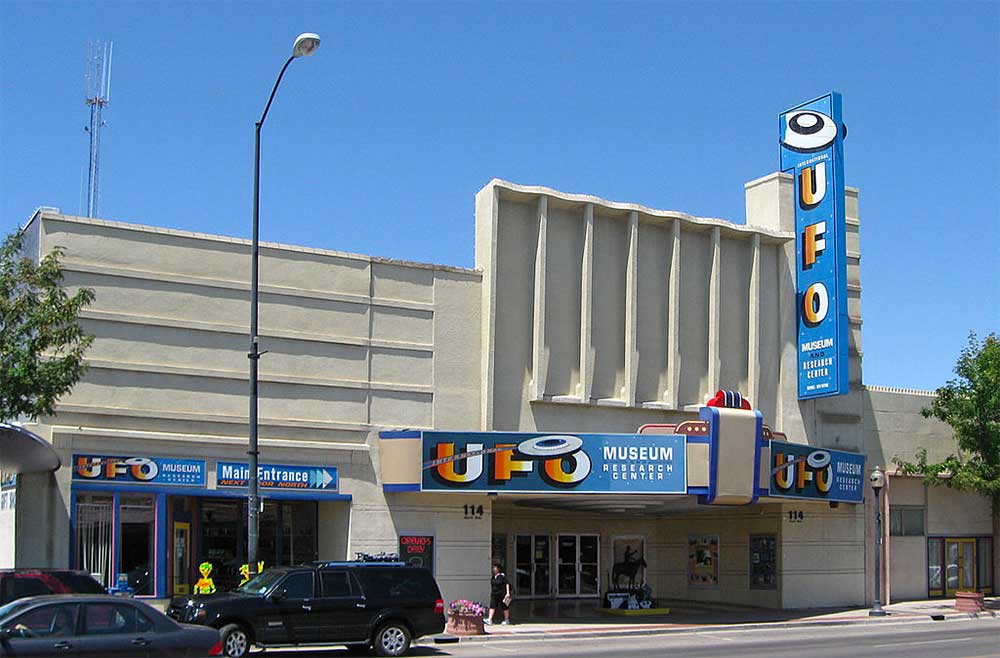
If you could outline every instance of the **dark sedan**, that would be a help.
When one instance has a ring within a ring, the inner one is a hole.
[[[103,657],[215,656],[223,654],[219,634],[215,629],[177,623],[143,602],[104,595],[50,595],[24,598],[0,607],[0,656],[98,656]]]

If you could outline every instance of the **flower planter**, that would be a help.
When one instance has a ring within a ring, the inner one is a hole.
[[[984,594],[977,592],[961,592],[956,592],[955,605],[955,609],[962,612],[982,612],[984,609]]]
[[[485,634],[483,616],[475,614],[462,614],[449,614],[446,631],[451,634],[461,636],[480,635]]]

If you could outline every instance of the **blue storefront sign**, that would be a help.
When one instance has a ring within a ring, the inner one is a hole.
[[[74,454],[73,459],[73,469],[72,478],[76,481],[154,485],[163,485],[204,487],[206,483],[206,470],[204,461],[199,460],[136,456],[86,455]]]
[[[423,459],[421,491],[588,493],[636,493],[687,494],[686,459],[686,437],[681,435],[626,434],[560,434],[492,432],[474,433],[442,432],[421,432]]]
[[[831,93],[782,113],[779,118],[780,168],[795,177],[795,204],[798,341],[798,398],[805,399],[848,393],[848,328],[845,190],[843,167],[843,140],[847,133],[841,117],[841,95]]]
[[[863,501],[865,478],[865,455],[837,450],[819,449],[806,445],[775,441],[770,441],[770,474],[768,496],[775,497],[858,503]]]
[[[258,464],[259,487],[269,489],[337,492],[339,484],[337,467],[265,464]],[[250,471],[248,463],[218,462],[216,466],[217,487],[247,487]]]

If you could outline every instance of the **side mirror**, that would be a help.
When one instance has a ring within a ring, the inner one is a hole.
[[[272,593],[269,597],[271,601],[275,603],[279,603],[285,600],[288,596],[287,589],[281,589]]]

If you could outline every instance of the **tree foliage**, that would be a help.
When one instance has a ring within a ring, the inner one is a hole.
[[[975,333],[970,333],[968,345],[962,350],[954,370],[957,376],[938,389],[932,406],[922,410],[923,416],[936,418],[950,425],[954,430],[958,452],[937,463],[928,462],[926,449],[919,450],[915,463],[894,459],[901,472],[907,475],[923,475],[927,484],[948,486],[960,490],[980,493],[991,500],[995,514],[1000,513],[1000,337],[993,333],[980,341]]]
[[[58,398],[68,392],[87,369],[82,357],[94,338],[85,332],[78,322],[79,312],[94,299],[94,291],[83,287],[71,295],[61,285],[63,275],[59,261],[63,254],[61,249],[55,248],[37,263],[23,254],[23,232],[17,231],[7,236],[0,247],[0,422],[22,418],[34,421],[38,416],[51,414]]]

